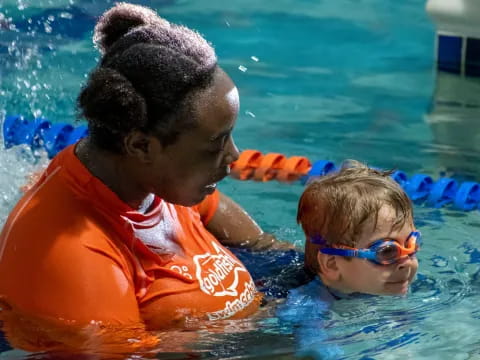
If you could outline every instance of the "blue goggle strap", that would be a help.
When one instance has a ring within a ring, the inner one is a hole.
[[[324,254],[340,256],[352,257],[363,258],[372,260],[376,260],[376,254],[374,251],[368,250],[357,250],[351,249],[329,248],[323,248],[319,251]]]

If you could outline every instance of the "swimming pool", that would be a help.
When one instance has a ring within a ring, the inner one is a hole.
[[[273,4],[251,0],[158,0],[137,2],[153,6],[168,19],[198,29],[215,45],[221,64],[237,83],[241,95],[242,109],[235,132],[237,145],[262,151],[307,156],[312,160],[329,159],[337,163],[346,158],[354,158],[379,167],[397,167],[410,174],[424,172],[437,178],[442,171],[450,170],[444,160],[447,155],[459,160],[455,176],[480,178],[479,156],[469,149],[458,149],[438,140],[429,120],[435,107],[435,74],[433,70],[434,29],[424,10],[424,0],[361,0],[276,0]],[[478,272],[480,259],[476,236],[480,223],[480,211],[468,213],[416,206],[416,218],[426,244],[420,255],[420,275],[409,298],[374,298],[340,301],[320,319],[302,319],[302,311],[298,308],[299,319],[308,322],[313,335],[318,331],[316,347],[341,349],[336,358],[355,359],[480,359],[477,331],[480,282]],[[95,63],[98,54],[92,47],[91,36],[95,18],[112,3],[84,0],[17,1],[9,0],[0,4],[0,29],[0,110],[5,114],[43,115],[53,121],[72,122],[75,117],[74,101],[86,73]],[[162,334],[160,359],[205,358],[292,358],[298,347],[298,334],[295,327],[276,317],[273,307],[267,307],[254,318],[240,321],[226,321],[213,328]],[[297,199],[303,188],[298,184],[240,182],[227,178],[221,188],[246,208],[264,228],[289,241],[300,243],[304,240],[295,220]],[[18,195],[17,189],[24,181],[24,175],[47,162],[45,157],[34,164],[28,151],[16,148],[0,152],[0,219],[2,223]],[[6,358],[34,358],[19,351],[1,354]],[[464,117],[471,121],[479,115],[471,107]],[[263,257],[261,261],[275,263],[279,259]],[[453,119],[458,112],[456,108],[450,112]]]

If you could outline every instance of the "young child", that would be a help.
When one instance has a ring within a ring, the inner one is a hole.
[[[307,271],[318,276],[323,284],[335,294],[365,293],[375,295],[405,295],[417,271],[418,263],[416,256],[420,243],[420,234],[414,227],[412,204],[403,189],[390,177],[391,172],[373,169],[354,161],[349,161],[339,171],[313,181],[306,188],[299,201],[297,220],[301,225],[306,236],[305,255],[305,266]]]
[[[360,294],[383,295],[405,295],[417,271],[418,263],[415,255],[419,248],[420,236],[413,223],[413,212],[410,200],[401,188],[390,176],[391,172],[372,169],[358,162],[350,161],[343,166],[341,170],[315,180],[308,185],[299,201],[297,219],[306,235],[305,256],[305,269],[316,279],[303,286],[290,290],[286,300],[277,310],[277,315],[286,329],[291,328],[296,340],[296,355],[325,359],[338,359],[344,355],[344,349],[335,343],[327,342],[329,336],[325,329],[324,321],[332,316],[328,311],[336,300],[366,296]]]

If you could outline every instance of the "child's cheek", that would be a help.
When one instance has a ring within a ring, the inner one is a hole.
[[[416,258],[414,258],[412,262],[412,267],[411,271],[410,282],[413,281],[414,278],[417,272],[418,268],[418,259]]]

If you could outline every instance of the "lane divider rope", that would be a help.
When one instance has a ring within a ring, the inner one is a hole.
[[[282,182],[289,183],[300,181],[303,185],[315,178],[326,175],[336,170],[335,164],[328,160],[319,160],[312,163],[307,157],[295,156],[288,157],[279,153],[271,153],[263,154],[257,150],[245,150],[240,155],[238,160],[231,164],[231,177],[241,180],[251,180],[263,182],[275,180]],[[391,176],[405,191],[414,203],[423,203],[429,206],[437,208],[448,205],[465,212],[480,208],[480,183],[467,181],[460,183],[453,179],[444,177],[440,178],[436,181],[427,174],[415,174],[409,178],[403,171],[397,170]],[[5,147],[9,148],[16,145],[27,144],[34,150],[43,148],[51,158],[65,147],[76,142],[88,134],[88,128],[84,125],[76,127],[63,123],[52,123],[44,118],[37,118],[29,121],[20,115],[6,116],[3,126],[3,135]]]

